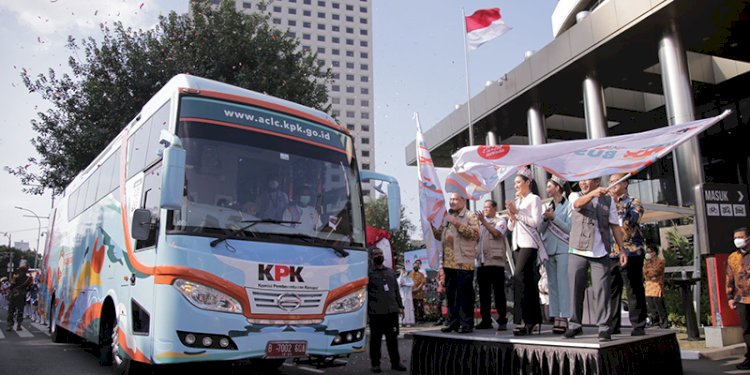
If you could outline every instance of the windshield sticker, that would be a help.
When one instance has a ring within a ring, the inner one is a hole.
[[[346,136],[342,133],[318,124],[278,112],[267,110],[261,108],[242,105],[210,99],[191,97],[183,97],[180,115],[181,119],[187,118],[204,119],[237,124],[281,134],[334,147],[342,150],[346,150]]]

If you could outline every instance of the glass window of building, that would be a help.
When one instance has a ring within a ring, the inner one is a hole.
[[[369,119],[369,112],[362,112],[361,115],[361,119]]]
[[[304,45],[303,47],[303,51],[305,51],[309,52],[311,49],[311,47],[307,45]]]
[[[354,22],[354,17],[350,16],[346,16],[346,22]]]
[[[291,26],[296,26],[296,20],[288,20],[288,25]]]
[[[361,82],[369,82],[369,77],[367,76],[361,76],[360,79]]]
[[[370,139],[366,137],[362,137],[364,138],[361,138],[361,143],[364,144],[368,144],[370,143]]]
[[[360,18],[360,23],[363,24],[368,24],[368,20],[365,18]]]
[[[354,33],[354,29],[351,27],[347,27],[346,29],[346,33],[348,34],[352,34]]]
[[[361,100],[360,104],[361,104],[362,107],[369,107],[369,100]]]
[[[340,8],[340,4],[336,2],[333,2],[332,4],[332,8],[334,9],[338,9]]]
[[[303,22],[303,28],[311,28],[311,23],[309,22]]]
[[[367,8],[365,7],[360,7],[359,10],[360,8],[360,12],[365,13],[367,13]]]
[[[323,35],[318,35],[317,38],[318,41],[321,42],[325,42],[325,36]]]
[[[369,53],[365,52],[360,52],[360,58],[367,58],[369,57]]]
[[[365,124],[361,125],[361,127],[362,131],[367,132],[370,130],[369,127],[369,125],[363,125]],[[368,155],[369,157],[369,154]]]
[[[362,169],[365,170],[369,170],[370,168],[370,164],[368,163],[363,163],[362,165]]]
[[[346,88],[346,92],[349,93],[354,93],[354,87],[352,86],[347,86]]]
[[[311,4],[311,0],[303,0],[303,2],[305,5],[309,5]]]
[[[257,4],[257,9],[261,11],[265,11],[266,9],[266,5],[264,3],[261,3]]]
[[[334,117],[338,117],[340,115],[340,111],[338,110],[332,110],[331,115]]]
[[[317,47],[317,53],[322,54],[324,54],[326,50],[325,47]]]
[[[326,2],[324,1],[318,1],[318,6],[324,7],[326,6]]]
[[[340,55],[340,50],[338,49],[332,49],[332,54],[335,55]],[[335,65],[334,66],[338,67],[339,62],[338,61],[334,61]]]
[[[338,73],[332,73],[332,78],[338,80],[340,78],[340,74]]]
[[[368,42],[364,40],[360,41],[360,46],[362,47],[366,47],[368,46]]]
[[[290,30],[287,34],[288,36],[292,38],[296,38],[296,33],[291,31]]]
[[[350,123],[347,123],[347,129],[351,131],[355,130],[355,125]]]
[[[303,40],[309,40],[311,39],[311,35],[307,33],[303,33]]]
[[[368,30],[366,29],[360,29],[360,35],[365,36],[369,35],[368,34]]]
[[[331,30],[335,32],[339,32],[340,31],[340,27],[335,25],[333,25],[332,27],[331,25]]]
[[[331,88],[331,90],[335,92],[339,92],[340,90],[340,86],[338,85],[332,85]]]
[[[281,19],[277,18],[273,18],[273,21],[272,19],[273,24],[275,24],[280,25],[281,23]]]
[[[346,80],[349,81],[353,81],[354,79],[354,75],[352,74],[347,74],[346,76]]]
[[[353,105],[355,104],[355,100],[352,98],[347,98],[346,100],[346,104],[349,105]]]
[[[369,95],[369,89],[365,87],[364,87],[362,88],[361,88],[360,92],[365,95]]]
[[[346,52],[346,56],[349,57],[354,57],[354,51],[351,50],[347,50]]]
[[[273,9],[273,11],[278,13],[282,12],[282,8],[279,6],[274,6]]]
[[[333,97],[331,98],[332,104],[340,104],[340,98],[338,97]]]
[[[303,16],[305,16],[310,17],[311,15],[311,11],[309,10],[303,10]]]
[[[346,10],[349,11],[353,11],[354,9],[352,5],[346,5]]]
[[[346,117],[349,118],[354,118],[355,116],[355,112],[353,111],[347,111],[346,113]]]
[[[360,69],[365,71],[369,70],[369,65],[367,64],[361,64],[360,67]]]
[[[297,13],[297,9],[295,8],[288,8],[288,14],[296,15]]]
[[[317,15],[318,18],[322,18],[325,19],[326,17],[325,12],[318,12]]]
[[[346,68],[349,69],[354,69],[354,63],[352,62],[347,62],[346,64]]]
[[[243,9],[250,9],[252,8],[252,4],[248,2],[243,2],[242,7],[243,5]]]
[[[332,14],[331,17],[334,20],[340,20],[340,15],[338,14]]]
[[[349,45],[353,45],[354,43],[353,39],[346,39],[346,44]]]
[[[370,155],[370,154],[369,150],[362,150],[361,153],[362,157],[369,157]]]
[[[338,37],[332,37],[332,39],[331,39],[333,43],[340,43],[340,38]]]
[[[340,67],[340,61],[332,61],[332,66],[335,67]],[[337,52],[333,54],[339,55],[338,54],[338,50],[335,49],[331,51],[335,51]]]

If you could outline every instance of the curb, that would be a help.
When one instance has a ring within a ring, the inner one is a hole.
[[[713,349],[708,350],[699,352],[701,358],[713,360],[721,360],[729,358],[738,358],[744,355],[746,351],[746,347],[744,343],[740,343],[738,344],[730,345],[725,347]]]

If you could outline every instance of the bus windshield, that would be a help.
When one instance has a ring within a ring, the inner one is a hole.
[[[178,132],[186,152],[186,181],[183,208],[172,216],[171,231],[200,235],[217,236],[228,235],[235,239],[287,242],[292,241],[324,245],[339,245],[364,248],[365,234],[361,206],[361,193],[351,137],[337,131],[300,118],[249,106],[203,98],[182,97]]]

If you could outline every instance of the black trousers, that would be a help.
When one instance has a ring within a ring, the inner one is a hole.
[[[633,328],[645,328],[647,313],[646,301],[643,274],[643,266],[644,258],[640,256],[629,256],[627,265],[623,268],[618,265],[614,267],[612,273],[613,275],[610,295],[612,319],[610,326],[613,330],[619,330],[621,327],[621,300],[623,287],[627,289],[629,319]]]
[[[7,321],[10,328],[14,323],[14,321],[20,325],[22,322],[24,317],[25,295],[24,298],[16,298],[10,299],[8,308]]]
[[[648,310],[652,315],[652,322],[655,326],[657,324],[663,328],[667,328],[668,324],[668,316],[665,305],[663,297],[646,297],[646,299]]]
[[[507,323],[507,304],[504,284],[505,280],[504,267],[500,266],[481,266],[477,268],[477,278],[480,302],[480,310],[482,322],[491,322],[491,298],[494,293],[495,306],[498,314],[498,323],[503,324]]]
[[[400,363],[400,357],[398,349],[398,344],[397,340],[399,331],[399,313],[391,313],[387,314],[369,314],[370,332],[370,357],[372,366],[380,366],[382,336],[385,335],[387,348],[391,364],[395,365]]]
[[[750,360],[750,307],[746,304],[741,303],[737,303],[736,305],[741,326],[743,330],[743,338],[746,345],[746,349],[745,358]]]
[[[461,327],[466,328],[474,328],[474,290],[473,283],[474,273],[473,271],[444,268],[445,276],[445,283],[449,313],[448,316],[448,326],[455,328]]]
[[[514,299],[514,307],[513,322],[517,325],[523,323],[529,325],[537,324],[542,322],[542,317],[538,285],[535,279],[535,267],[538,249],[532,248],[520,248],[516,253],[515,273],[513,277]]]
[[[415,316],[415,321],[421,322],[424,321],[425,317],[424,303],[424,299],[413,299],[413,305]]]

